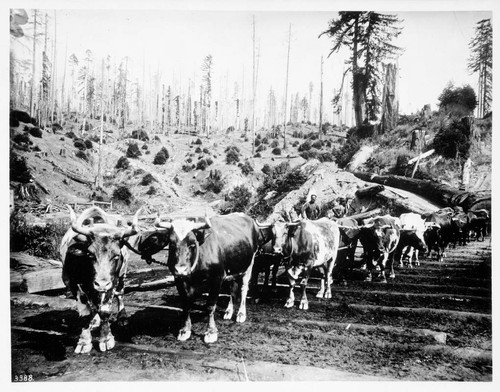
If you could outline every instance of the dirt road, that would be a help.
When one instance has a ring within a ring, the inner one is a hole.
[[[130,318],[127,328],[114,328],[117,345],[111,352],[101,353],[95,350],[90,355],[74,355],[73,350],[81,327],[71,300],[55,296],[40,296],[12,294],[12,379],[30,378],[35,381],[74,381],[197,380],[229,381],[358,380],[415,380],[488,381],[492,379],[491,266],[491,241],[488,237],[485,242],[470,242],[467,246],[449,250],[444,263],[424,259],[418,268],[396,270],[396,280],[387,284],[362,282],[363,272],[355,268],[349,277],[347,287],[335,285],[332,300],[318,300],[314,297],[319,281],[311,279],[309,311],[283,308],[287,294],[286,281],[280,277],[277,294],[270,292],[257,304],[250,300],[247,321],[243,324],[222,320],[222,315],[227,302],[227,296],[220,297],[216,319],[219,330],[219,341],[212,345],[204,345],[203,338],[206,317],[203,312],[204,299],[199,300],[193,319],[193,335],[188,342],[177,342],[176,337],[179,326],[179,298],[174,287],[168,282],[161,289],[129,292],[126,298]],[[167,278],[165,266],[147,266],[142,260],[134,259],[129,277],[129,285]]]

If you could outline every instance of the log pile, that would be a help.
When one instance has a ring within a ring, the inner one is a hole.
[[[11,292],[21,292],[36,293],[65,288],[65,286],[62,280],[62,263],[56,260],[46,259],[18,252],[10,252],[10,288]]]

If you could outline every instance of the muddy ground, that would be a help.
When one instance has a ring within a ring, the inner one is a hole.
[[[241,324],[221,319],[228,300],[226,296],[220,296],[216,318],[220,338],[215,344],[207,345],[202,341],[206,323],[203,298],[197,303],[191,339],[185,342],[177,342],[180,302],[175,288],[170,282],[155,290],[131,291],[126,296],[130,318],[127,327],[113,327],[117,345],[112,351],[104,353],[94,350],[86,356],[72,353],[81,328],[73,303],[61,292],[43,296],[11,294],[12,341],[12,380],[27,378],[37,381],[128,381],[145,380],[182,381],[209,380],[213,381],[368,380],[407,380],[492,381],[491,260],[491,241],[488,237],[484,242],[470,242],[467,246],[449,250],[444,263],[424,259],[420,266],[413,269],[401,268],[396,271],[396,279],[388,284],[363,282],[363,271],[355,268],[350,274],[347,286],[335,285],[332,300],[315,299],[319,280],[311,278],[309,291],[310,309],[305,311],[289,309],[283,307],[287,294],[284,277],[279,278],[277,293],[268,291],[258,303],[249,299],[247,322]],[[139,259],[133,258],[128,279],[129,285],[162,279],[168,276],[166,267],[154,264],[149,266]]]

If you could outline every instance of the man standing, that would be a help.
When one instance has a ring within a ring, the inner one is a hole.
[[[302,217],[303,219],[316,220],[319,218],[320,212],[320,208],[316,202],[316,194],[312,193],[310,196],[310,198],[309,202],[304,203],[304,204],[301,211]]]
[[[338,219],[344,217],[346,213],[346,209],[344,205],[345,201],[346,200],[342,197],[341,197],[336,201],[334,201],[334,206],[333,204],[332,210],[334,217]]]

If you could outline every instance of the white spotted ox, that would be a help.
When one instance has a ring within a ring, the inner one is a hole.
[[[410,269],[412,266],[412,260],[414,256],[416,267],[420,264],[418,256],[420,252],[424,256],[427,251],[427,247],[425,243],[424,234],[426,230],[425,222],[419,214],[413,213],[405,213],[400,215],[399,219],[401,224],[400,239],[395,251],[395,258],[399,266],[402,266],[404,257],[404,251],[409,260],[405,263]]]
[[[115,345],[115,341],[110,329],[109,321],[114,295],[118,300],[118,320],[124,320],[126,316],[123,300],[124,279],[126,275],[129,253],[124,244],[126,238],[137,233],[137,226],[139,210],[134,217],[131,227],[119,227],[109,223],[109,217],[103,210],[97,207],[91,207],[85,210],[77,219],[73,210],[68,206],[71,218],[71,227],[66,233],[61,242],[60,253],[63,264],[62,277],[65,284],[76,298],[80,317],[88,317],[89,322],[88,327],[83,328],[75,350],[76,353],[89,353],[92,348],[92,331],[100,327],[99,346],[100,351],[111,350]]]
[[[176,285],[183,302],[183,325],[178,335],[178,340],[184,341],[191,337],[191,320],[190,315],[195,295],[208,291],[207,309],[209,313],[208,328],[204,336],[205,343],[212,343],[218,340],[218,332],[214,318],[217,301],[223,281],[228,281],[232,284],[230,300],[223,319],[231,319],[234,312],[234,304],[237,299],[238,283],[241,283],[241,302],[236,318],[236,322],[244,322],[246,318],[246,298],[255,255],[258,249],[258,229],[253,219],[242,213],[235,213],[227,215],[216,216],[199,223],[184,221],[162,222],[158,218],[155,225],[167,229],[170,233],[168,266],[175,278]]]
[[[321,298],[331,298],[332,271],[335,263],[339,246],[340,236],[338,225],[334,222],[326,218],[322,218],[314,221],[308,220],[286,224],[287,229],[283,236],[276,238],[276,248],[281,249],[285,259],[289,259],[286,266],[289,280],[289,297],[284,307],[290,308],[294,306],[295,297],[293,292],[296,281],[303,272],[303,278],[301,282],[302,296],[298,309],[308,310],[308,301],[306,293],[307,283],[313,268],[319,268],[322,274],[321,287],[316,297]]]

